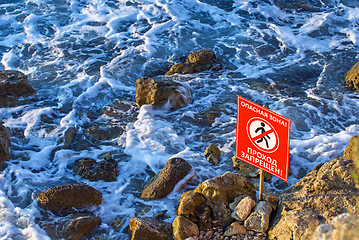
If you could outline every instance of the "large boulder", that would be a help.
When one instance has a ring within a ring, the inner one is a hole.
[[[108,159],[98,162],[95,160],[88,158],[81,158],[83,159],[79,159],[75,162],[75,166],[73,168],[74,173],[81,176],[82,177],[90,180],[91,181],[97,181],[101,180],[106,181],[115,181],[117,177],[118,173],[117,172],[118,165],[116,161],[112,159]]]
[[[166,74],[167,75],[171,75],[176,73],[183,74],[187,74],[196,73],[208,70],[212,70],[215,71],[221,69],[222,65],[221,61],[217,59],[213,50],[206,49],[203,49],[191,52],[187,58],[185,63],[174,64]]]
[[[130,222],[129,227],[132,234],[131,240],[171,240],[173,239],[172,234],[172,225],[169,223],[162,221],[159,220],[155,218],[134,217],[130,219]]]
[[[178,215],[185,217],[198,225],[201,230],[207,229],[213,226],[228,226],[233,220],[231,216],[231,211],[229,204],[233,202],[235,198],[242,195],[249,196],[253,199],[256,199],[256,191],[254,185],[249,180],[231,172],[227,172],[221,176],[207,180],[202,183],[195,189],[182,194],[179,204],[178,211]]]
[[[27,96],[32,94],[36,92],[35,91],[29,83],[28,78],[26,75],[19,71],[7,70],[1,70],[0,73],[0,107],[12,106],[14,101],[16,101],[19,97],[23,96]]]
[[[92,187],[84,184],[70,184],[66,185],[57,186],[42,192],[38,195],[38,203],[43,209],[49,210],[55,213],[61,213],[69,211],[74,208],[78,209],[82,209],[91,206],[99,206],[102,202],[102,195],[99,191]]]
[[[348,86],[355,91],[359,91],[359,62],[358,62],[349,70],[345,76],[345,81]]]
[[[10,151],[9,153],[10,140],[8,131],[4,125],[0,122],[0,163],[10,160]]]
[[[359,195],[359,190],[355,188],[351,175],[351,171],[354,166],[352,160],[340,159],[336,159],[317,166],[307,175],[300,181],[289,189],[281,193],[279,197],[280,203],[277,210],[269,232],[269,238],[279,240],[284,239],[288,240],[293,239],[297,240],[309,238],[317,226],[322,223],[326,223],[338,215],[349,211],[356,213],[357,211],[356,202],[354,197]]]
[[[192,102],[192,98],[190,89],[178,82],[172,80],[160,79],[145,78],[141,78],[136,80],[136,101],[139,106],[146,105],[152,105],[160,107],[166,106],[168,109],[173,110],[184,107],[186,105]]]
[[[170,158],[165,165],[161,171],[156,175],[154,179],[150,179],[143,191],[142,190],[141,198],[148,201],[151,200],[161,199],[165,197],[170,193],[171,193],[179,181],[185,178],[189,174],[192,169],[192,167],[188,162],[183,159],[179,158]]]

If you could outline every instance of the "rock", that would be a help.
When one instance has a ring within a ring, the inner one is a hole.
[[[97,181],[101,180],[106,181],[116,181],[116,179],[118,175],[117,171],[118,165],[116,161],[112,159],[108,159],[98,162],[95,160],[87,158],[81,158],[83,159],[79,159],[75,162],[75,166],[73,168],[74,173],[81,176],[82,177],[90,180],[91,181]]]
[[[191,165],[183,159],[179,158],[171,158],[165,165],[161,171],[156,176],[154,180],[149,180],[152,182],[148,183],[146,188],[142,191],[141,198],[148,201],[151,200],[161,199],[165,197],[172,192],[178,182],[188,175],[192,169]]]
[[[358,62],[349,70],[345,76],[345,81],[348,86],[353,90],[358,92],[359,90],[359,62]]]
[[[359,239],[359,217],[355,215],[351,215],[347,213],[342,213],[344,214],[339,215],[334,218],[327,224],[322,224],[318,226],[313,235],[313,240],[336,240]]]
[[[205,49],[201,49],[190,53],[186,60],[187,61],[183,64],[177,64],[173,65],[170,69],[165,75],[171,75],[176,73],[183,74],[187,74],[196,73],[209,70],[216,71],[221,69],[222,65],[221,61],[217,59],[213,50]]]
[[[160,107],[164,106],[169,109],[173,110],[184,107],[186,105],[192,102],[191,90],[182,84],[172,80],[160,79],[145,78],[141,78],[136,80],[136,101],[138,106],[147,105],[152,105]]]
[[[272,208],[268,202],[264,201],[260,201],[256,206],[254,210],[250,215],[244,222],[244,226],[249,230],[250,230],[263,233],[267,231],[269,226],[269,222],[270,216],[272,212]]]
[[[206,204],[210,207],[212,214],[213,221],[211,226],[225,226],[229,225],[232,221],[231,215],[231,211],[228,204],[234,201],[235,197],[246,194],[256,200],[256,191],[254,186],[249,180],[231,172],[227,172],[219,177],[209,179],[200,184],[194,191],[203,195],[206,199]]]
[[[234,156],[233,158],[232,156],[231,162],[234,168],[238,169],[238,174],[241,176],[248,178],[259,178],[260,174],[260,169],[257,168],[239,159],[238,159]],[[271,174],[264,171],[264,179],[265,181],[269,181],[272,179],[272,175]]]
[[[191,190],[182,194],[182,195],[179,202],[178,209],[178,214],[179,216],[183,216],[195,223],[197,224],[200,229],[207,229],[212,226],[212,213],[210,208],[206,203],[207,201],[205,197],[200,193],[193,191],[195,190]]]
[[[101,220],[99,217],[80,214],[76,215],[70,216],[70,219],[66,222],[64,224],[62,229],[60,233],[61,238],[75,240],[79,240],[84,239],[84,237],[89,235],[95,228],[101,224]]]
[[[274,0],[274,3],[283,10],[290,12],[294,11],[301,12],[317,12],[321,11],[323,7],[335,7],[331,4],[331,0]]]
[[[197,225],[190,220],[182,216],[177,216],[174,220],[173,225],[172,223],[173,229],[173,235],[176,240],[183,240],[189,237],[196,236],[200,235],[199,234],[199,229]]]
[[[241,222],[235,221],[237,222],[233,222],[226,231],[225,230],[224,236],[243,235],[246,235],[248,232],[248,230],[244,227],[245,226],[239,223]]]
[[[353,167],[353,162],[350,160],[340,159],[336,159],[317,166],[300,181],[289,189],[281,193],[278,197],[280,201],[269,234],[269,239],[304,239],[308,238],[319,224],[326,223],[338,215],[348,211],[357,212],[355,200],[353,197],[359,195],[359,190],[355,188],[350,172]]]
[[[130,220],[129,228],[132,233],[132,237],[131,240],[171,240],[173,239],[172,234],[172,225],[169,223],[154,218],[132,217]]]
[[[213,145],[215,144],[211,144],[205,149],[204,154],[205,156],[207,161],[211,162],[213,164],[218,165],[220,161],[221,153],[217,146]]]
[[[6,127],[0,122],[0,163],[10,160],[10,150],[9,152],[10,142],[9,133]]]
[[[245,221],[251,212],[254,207],[256,206],[256,202],[250,197],[246,197],[242,199],[235,208],[231,216],[235,219],[239,221]]]
[[[272,193],[266,193],[268,194],[264,194],[263,199],[265,201],[269,203],[273,210],[276,210],[278,205],[279,199]]]
[[[38,195],[38,202],[41,207],[45,209],[56,213],[59,212],[66,212],[72,209],[72,208],[81,209],[86,207],[95,205],[96,206],[102,204],[102,195],[99,191],[92,187],[84,184],[69,184],[67,185],[57,186],[42,192]]]
[[[353,136],[350,140],[349,144],[346,148],[343,155],[343,158],[349,160],[355,160],[355,159],[359,160],[359,135],[357,136]]]
[[[0,107],[13,106],[17,99],[22,96],[27,96],[32,94],[36,92],[35,91],[29,83],[28,81],[28,77],[26,75],[19,71],[7,70],[1,70],[0,73]]]

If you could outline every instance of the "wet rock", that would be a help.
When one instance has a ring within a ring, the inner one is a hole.
[[[256,206],[253,211],[250,215],[244,222],[244,226],[249,230],[250,230],[263,233],[267,231],[269,226],[269,222],[270,216],[272,212],[272,208],[268,202],[264,201],[260,201]]]
[[[338,215],[348,211],[357,212],[355,200],[353,197],[359,195],[359,190],[355,188],[350,172],[353,167],[353,162],[350,160],[340,159],[336,159],[317,166],[299,182],[289,189],[281,193],[278,197],[280,201],[269,234],[270,239],[304,239],[308,238],[319,224],[326,223]]]
[[[213,50],[205,49],[201,49],[190,53],[186,60],[186,62],[182,64],[183,63],[173,65],[170,69],[165,75],[170,75],[178,73],[181,74],[187,74],[196,73],[209,70],[216,71],[221,69],[222,65],[221,61],[217,59]]]
[[[151,218],[133,217],[130,221],[130,230],[132,234],[131,240],[171,240],[173,239],[172,234],[172,225],[169,223],[162,221],[159,220],[155,218]]]
[[[10,142],[9,133],[6,127],[0,122],[0,163],[10,160],[10,150],[9,152]]]
[[[215,165],[218,165],[220,161],[221,153],[217,146],[213,145],[215,144],[211,144],[205,149],[204,154],[205,156],[207,161],[208,161]]]
[[[173,235],[176,240],[185,240],[186,238],[199,235],[199,229],[197,225],[190,220],[182,216],[177,216],[174,220],[173,225],[172,223],[173,229]]]
[[[255,187],[249,180],[231,172],[227,172],[219,177],[209,179],[200,184],[194,191],[201,194],[206,198],[206,204],[210,207],[212,214],[213,221],[212,222],[212,226],[225,226],[229,225],[232,221],[231,215],[231,211],[228,204],[234,201],[235,197],[246,194],[256,200],[255,191]]]
[[[90,235],[90,234],[95,228],[101,224],[101,220],[99,217],[87,215],[79,214],[75,215],[68,216],[69,220],[62,224],[62,229],[60,233],[61,238],[74,240],[78,240],[85,239],[85,237]]]
[[[244,227],[245,226],[239,223],[241,222],[235,221],[237,222],[233,222],[226,231],[225,230],[224,236],[243,235],[246,235],[248,232],[248,230]]]
[[[91,181],[97,181],[101,180],[106,181],[115,181],[118,175],[117,169],[118,165],[116,161],[112,159],[106,159],[102,161],[98,162],[95,160],[87,158],[81,158],[83,159],[79,159],[75,162],[75,166],[73,168],[74,173],[81,176],[82,177],[90,180]]]
[[[250,197],[246,197],[242,199],[235,208],[231,216],[235,219],[239,221],[245,221],[250,214],[252,210],[256,205],[256,202]]]
[[[70,184],[66,185],[57,186],[42,192],[38,196],[38,204],[43,208],[51,211],[55,213],[60,213],[69,211],[73,208],[80,209],[85,208],[89,206],[96,206],[102,204],[102,195],[99,191],[92,187],[84,184]]]
[[[165,197],[172,192],[177,183],[188,175],[192,169],[191,165],[183,159],[179,158],[172,158],[167,162],[163,168],[154,179],[147,183],[147,187],[142,191],[141,198],[148,201],[151,200],[161,199]]]
[[[260,176],[260,169],[257,168],[245,162],[238,159],[234,156],[235,157],[232,157],[231,161],[233,168],[239,169],[238,170],[238,174],[241,176],[248,178],[259,178]],[[265,181],[269,181],[272,179],[272,175],[270,173],[264,172],[264,179]]]
[[[13,106],[17,99],[22,96],[28,96],[35,93],[35,91],[29,83],[28,78],[26,75],[19,71],[7,70],[1,70],[0,73],[0,107]]]
[[[358,62],[348,71],[345,77],[345,81],[348,86],[355,91],[359,92],[359,62]]]
[[[359,239],[359,217],[355,215],[351,215],[347,213],[342,213],[344,214],[339,215],[334,218],[327,224],[322,224],[318,226],[313,235],[313,240],[338,240]]]
[[[184,107],[186,105],[192,102],[192,98],[190,89],[180,83],[176,82],[172,80],[160,79],[145,78],[141,78],[136,80],[136,101],[138,106],[147,105],[152,105],[160,107],[164,106],[169,109],[173,110]]]

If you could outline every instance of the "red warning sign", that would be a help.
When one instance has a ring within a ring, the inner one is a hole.
[[[290,137],[290,120],[278,114],[248,100],[237,95],[237,123],[236,146],[236,158],[237,158],[288,182],[289,149]]]

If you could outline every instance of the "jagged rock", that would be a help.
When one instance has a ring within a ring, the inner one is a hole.
[[[101,220],[99,217],[80,214],[76,215],[69,216],[69,220],[65,221],[62,226],[62,231],[61,229],[59,236],[60,234],[61,238],[75,240],[79,240],[84,239],[84,237],[89,235],[93,229],[100,225],[101,224]]]
[[[334,218],[327,224],[322,224],[318,226],[313,235],[312,240],[349,240],[359,239],[359,217],[355,215],[351,215],[347,213],[342,213],[344,214],[339,215]]]
[[[359,159],[359,135],[357,136],[353,136],[350,140],[349,144],[346,148],[343,155],[343,158],[349,160]]]
[[[355,200],[353,196],[359,195],[359,190],[355,188],[350,172],[353,167],[353,162],[350,160],[340,159],[336,159],[317,166],[299,182],[289,189],[281,193],[279,196],[280,203],[269,232],[269,239],[297,239],[299,240],[308,238],[319,224],[326,223],[338,215],[348,211],[357,212]]]
[[[139,106],[146,105],[152,105],[161,107],[165,105],[168,109],[173,110],[184,107],[186,105],[192,102],[192,97],[190,89],[178,82],[172,80],[160,79],[145,78],[141,78],[136,80],[136,101]]]
[[[245,197],[238,203],[231,215],[233,218],[239,221],[245,221],[250,214],[252,210],[256,205],[256,202],[250,197]]]
[[[174,236],[176,240],[185,240],[186,238],[199,235],[199,229],[197,225],[190,220],[182,216],[177,216],[174,220],[173,225],[172,223],[173,229],[173,236]]]
[[[131,240],[171,240],[173,239],[172,234],[172,225],[169,223],[162,221],[159,220],[155,218],[150,218],[134,217],[130,219],[130,222],[129,226],[132,233],[132,237]]]
[[[196,73],[209,70],[216,71],[222,68],[222,64],[220,60],[217,59],[213,50],[205,49],[201,49],[190,53],[186,60],[186,62],[182,64],[183,63],[173,65],[170,69],[165,75],[171,75],[176,73],[183,74],[187,74]]]
[[[189,174],[192,169],[192,167],[188,162],[183,159],[179,158],[171,158],[165,165],[155,178],[150,180],[146,185],[147,185],[142,192],[141,198],[148,201],[151,200],[161,199],[165,197],[172,192],[177,183]]]
[[[212,226],[212,213],[210,208],[206,203],[207,201],[205,197],[200,193],[193,191],[195,190],[191,190],[182,194],[182,195],[179,202],[178,209],[178,214],[179,216],[183,216],[195,223],[197,224],[200,229],[207,229]]]
[[[75,162],[75,166],[73,168],[74,173],[81,176],[82,177],[90,180],[91,181],[97,181],[101,180],[106,181],[115,181],[118,175],[117,171],[118,165],[116,161],[112,159],[108,159],[98,162],[95,160],[88,158],[81,158],[83,159],[79,159]]]
[[[207,161],[211,162],[213,164],[218,165],[220,161],[221,153],[217,146],[213,145],[215,144],[211,144],[205,149],[204,154],[205,156]]]
[[[84,208],[88,206],[99,205],[102,203],[102,195],[99,191],[92,187],[84,184],[69,184],[67,185],[57,186],[42,192],[38,195],[38,202],[41,207],[45,209],[56,213],[59,212],[67,212],[73,208],[80,209]]]
[[[233,222],[226,231],[225,230],[224,236],[243,235],[246,235],[248,232],[248,230],[244,227],[245,226],[239,223],[241,222],[235,221],[237,222]]]
[[[231,161],[233,168],[239,169],[238,170],[238,174],[241,176],[248,178],[259,178],[260,174],[260,169],[257,168],[245,162],[238,159],[234,156],[235,157],[232,157]],[[269,181],[272,179],[272,175],[271,174],[264,171],[264,179],[265,181]]]
[[[35,91],[29,83],[28,81],[28,77],[26,75],[19,71],[7,70],[1,70],[0,73],[0,107],[12,106],[15,101],[20,97],[23,96],[27,96],[32,94],[36,92]]]
[[[260,201],[255,207],[253,212],[250,215],[244,222],[244,226],[249,230],[250,230],[263,233],[267,231],[269,226],[269,222],[270,216],[272,212],[272,208],[268,202],[264,201]]]
[[[10,154],[9,150],[10,142],[9,133],[5,126],[0,122],[0,163],[10,160]]]
[[[249,180],[231,172],[227,172],[219,177],[209,179],[200,184],[194,191],[200,193],[207,199],[206,204],[210,207],[212,214],[213,221],[212,222],[212,226],[225,226],[229,225],[232,221],[231,215],[231,211],[228,204],[234,201],[235,197],[246,194],[256,200],[255,191],[255,187]]]
[[[348,86],[355,91],[359,92],[359,62],[358,62],[348,71],[345,77],[345,81]]]

